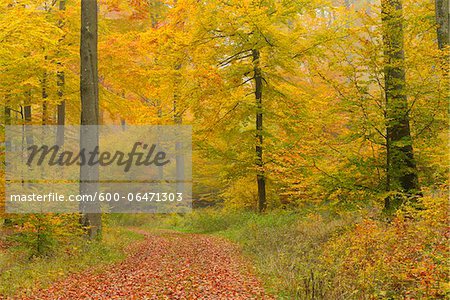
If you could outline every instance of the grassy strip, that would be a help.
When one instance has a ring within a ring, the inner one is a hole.
[[[88,269],[93,269],[96,271],[100,271],[107,266],[123,259],[126,257],[126,247],[133,242],[143,239],[142,235],[117,226],[104,228],[102,241],[87,241],[82,238],[76,238],[68,245],[62,246],[58,249],[49,257],[36,257],[30,258],[29,249],[23,246],[15,246],[4,250],[0,250],[0,295],[5,296],[18,296],[18,294],[30,294],[34,288],[44,288],[54,282],[62,279],[71,273],[78,272]]]

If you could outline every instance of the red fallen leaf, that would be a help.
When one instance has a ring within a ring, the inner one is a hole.
[[[25,299],[237,299],[275,299],[265,293],[258,279],[252,274],[248,265],[242,258],[236,246],[222,239],[200,235],[192,235],[166,232],[162,234],[152,234],[146,233],[146,239],[130,249],[129,257],[124,261],[115,265],[99,274],[85,273],[73,274],[64,280],[45,290],[38,291],[35,295]]]

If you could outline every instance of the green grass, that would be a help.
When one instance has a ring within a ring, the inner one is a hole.
[[[48,257],[36,257],[30,258],[30,250],[25,247],[18,245],[4,250],[0,250],[0,295],[5,296],[12,296],[18,293],[31,294],[33,289],[45,287],[56,281],[62,279],[70,273],[79,272],[88,269],[98,272],[112,263],[117,262],[125,258],[126,254],[126,247],[132,243],[143,238],[141,235],[124,228],[114,226],[104,228],[102,241],[87,241],[82,238],[76,239],[67,245],[56,250],[52,256]]]

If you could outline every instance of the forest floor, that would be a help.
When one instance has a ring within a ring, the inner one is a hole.
[[[163,230],[139,232],[145,235],[145,239],[129,248],[128,257],[121,262],[113,265],[102,272],[88,271],[73,274],[45,289],[37,291],[31,296],[22,299],[274,299],[265,293],[259,280],[255,277],[252,267],[242,256],[237,246],[219,237],[197,234],[181,233]]]

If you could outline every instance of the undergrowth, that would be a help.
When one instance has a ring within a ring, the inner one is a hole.
[[[388,222],[381,212],[374,210],[335,210],[328,208],[323,209],[298,211],[274,211],[263,214],[258,214],[248,211],[238,211],[214,209],[202,209],[186,215],[154,216],[147,219],[144,226],[151,227],[168,228],[185,232],[205,233],[223,236],[239,244],[244,252],[254,263],[267,289],[281,299],[444,299],[450,295],[450,287],[448,283],[449,268],[448,263],[449,256],[448,241],[450,234],[448,224],[448,202],[445,197],[433,198],[423,197],[422,202],[423,211],[406,207]]]

